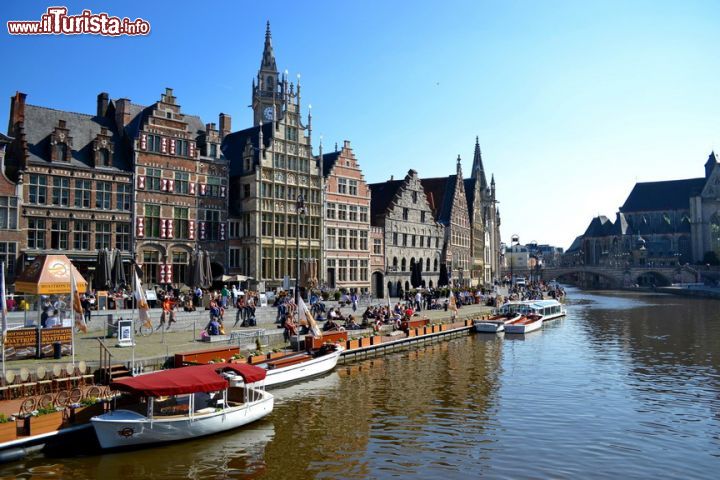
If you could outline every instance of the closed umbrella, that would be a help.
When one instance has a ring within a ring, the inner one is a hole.
[[[202,278],[203,282],[202,286],[206,288],[210,287],[213,279],[212,271],[211,266],[210,255],[208,251],[203,251],[202,258],[203,273]]]
[[[113,262],[112,273],[111,271],[112,287],[115,289],[124,288],[127,284],[122,257],[121,253],[119,249],[115,249],[113,253],[114,258]]]
[[[100,249],[98,252],[95,274],[95,288],[98,290],[108,290],[111,285],[111,266],[109,252],[107,249]]]
[[[439,287],[448,286],[449,282],[447,267],[445,263],[440,264],[440,268],[438,284]]]
[[[193,288],[199,285],[200,273],[199,251],[194,251],[191,256],[188,272],[187,284]]]

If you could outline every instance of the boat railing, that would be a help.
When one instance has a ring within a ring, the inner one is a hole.
[[[113,355],[105,344],[101,338],[97,338],[99,343],[100,357],[99,367],[101,374],[103,377],[103,381],[107,384],[111,383],[113,374],[112,370],[113,360]]]

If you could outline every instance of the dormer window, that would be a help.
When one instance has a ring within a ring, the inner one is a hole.
[[[172,112],[168,111],[167,113],[166,111],[166,118],[168,119],[172,119]]]
[[[210,151],[209,156],[213,158],[217,158],[217,144],[211,143],[210,146]]]
[[[57,143],[55,146],[55,160],[60,161],[69,161],[67,144],[63,143]]]
[[[109,150],[105,148],[99,150],[98,155],[98,165],[106,167],[110,167],[111,165],[111,156]]]

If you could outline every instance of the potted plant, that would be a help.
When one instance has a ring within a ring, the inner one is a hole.
[[[104,405],[97,397],[89,397],[81,400],[78,404],[70,405],[70,422],[74,424],[81,424],[88,423],[92,417],[103,414],[104,409]]]
[[[341,295],[340,291],[336,291],[333,293],[333,297],[335,301],[339,301]]]
[[[242,355],[238,353],[239,354],[234,354],[231,358],[230,363],[246,363],[245,357]]]
[[[443,332],[448,330],[448,325],[444,323],[441,323],[440,326],[440,331],[442,331]]]
[[[367,335],[363,335],[360,339],[360,347],[362,348],[371,346],[371,341],[370,334],[365,334]]]
[[[65,420],[64,415],[64,408],[59,410],[53,407],[33,411],[29,416],[25,418],[27,430],[31,436],[47,433],[59,430],[62,426]]]
[[[382,343],[382,337],[379,335],[377,335],[373,334],[370,339],[371,343],[371,345],[378,345]]]
[[[0,414],[0,443],[15,440],[17,437],[17,424],[13,416],[7,417],[3,414]]]
[[[347,341],[346,346],[348,350],[356,349],[360,347],[360,341],[358,338],[352,337]]]
[[[268,353],[267,355],[267,359],[269,360],[273,360],[285,356],[285,352],[283,350],[276,348],[277,349],[273,349],[273,351]]]

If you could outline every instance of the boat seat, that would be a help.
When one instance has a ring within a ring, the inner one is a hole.
[[[292,365],[306,361],[313,357],[307,354],[302,354],[304,355],[300,355],[266,362],[268,366],[268,369],[273,369],[286,367]]]

